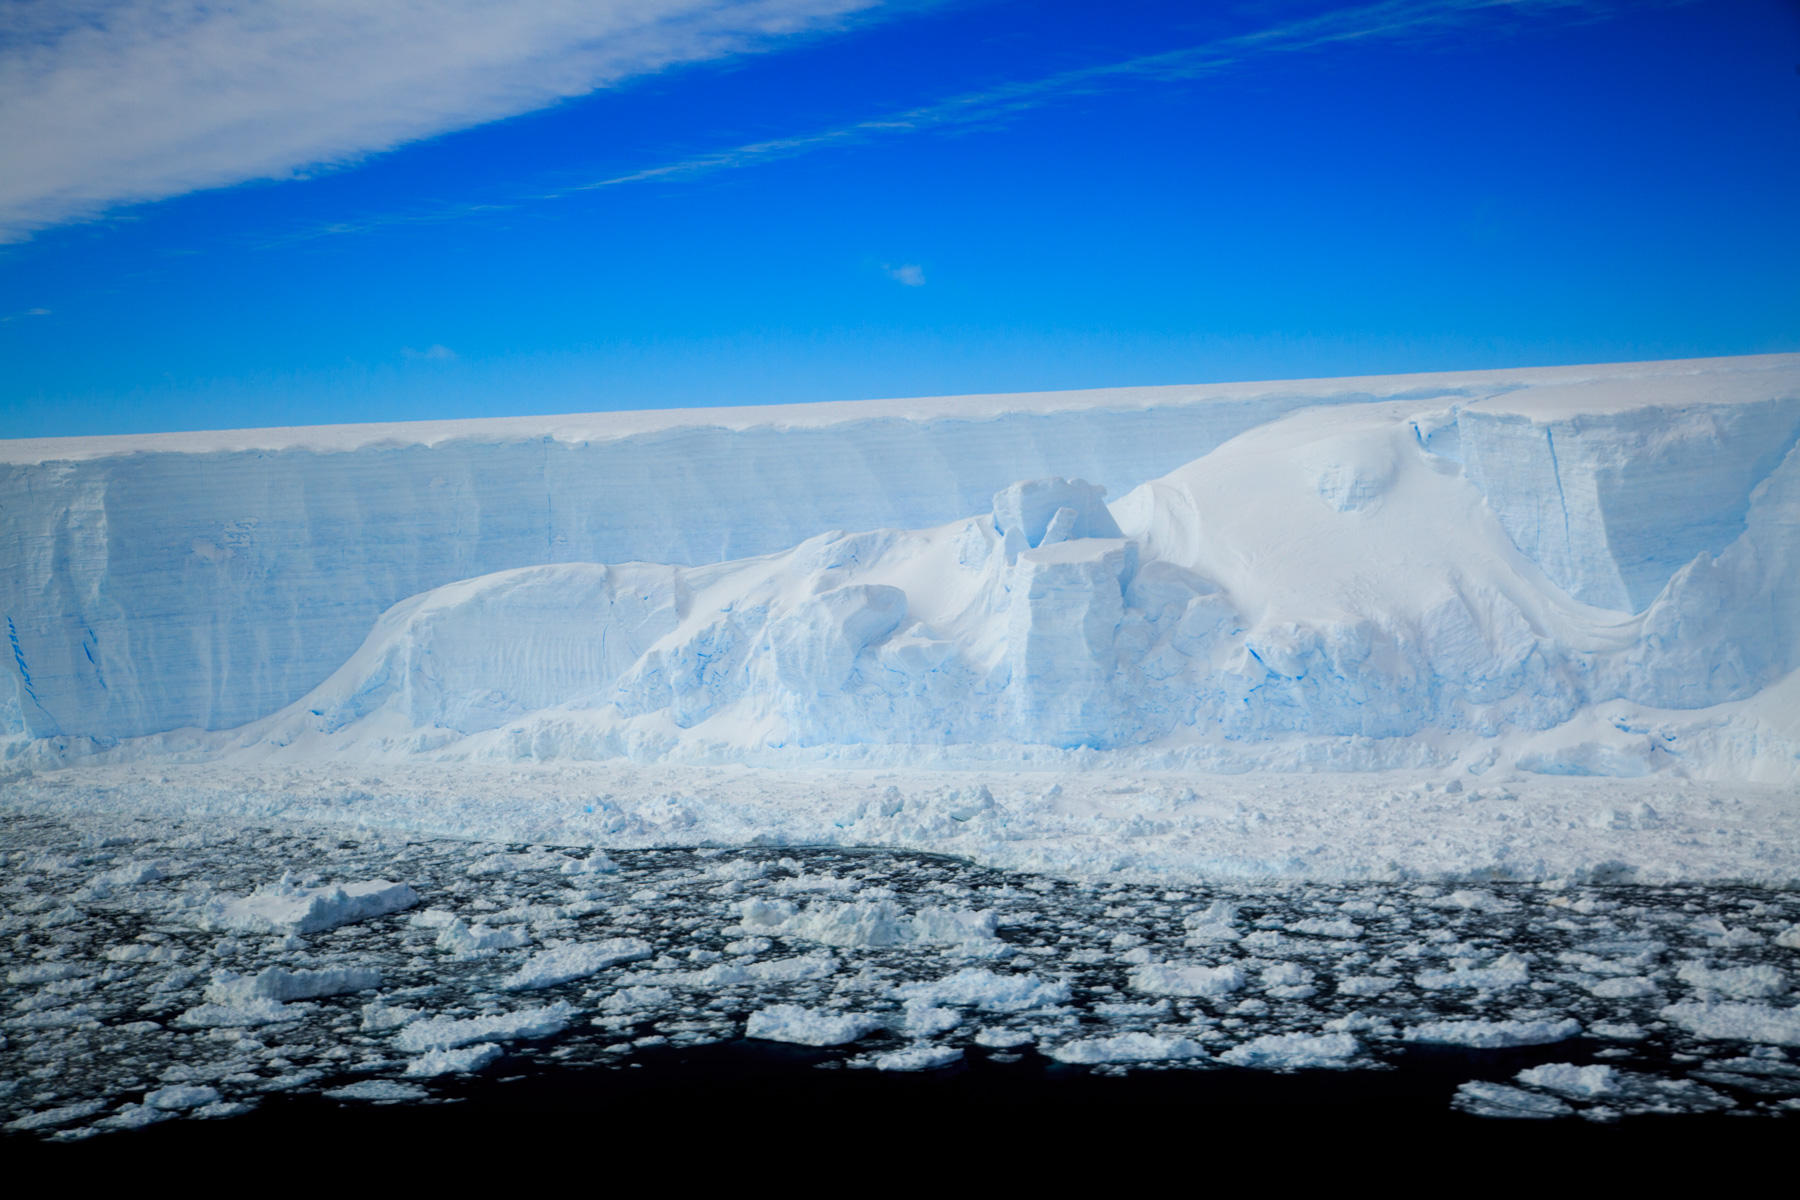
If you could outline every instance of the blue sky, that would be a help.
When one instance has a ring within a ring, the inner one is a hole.
[[[469,0],[471,38],[424,49],[401,27],[358,34],[364,59],[310,35],[306,6],[254,34],[200,27],[213,62],[299,64],[178,78],[162,64],[194,62],[193,46],[126,38],[125,0],[102,21],[0,27],[0,61],[31,62],[38,95],[0,94],[0,177],[0,360],[0,436],[12,437],[1177,383],[1800,350],[1800,6],[1789,0],[1608,4],[1416,0],[1345,6],[1268,0],[1215,4],[686,0],[628,8],[633,24],[494,32],[500,6]],[[99,62],[133,89],[114,109],[80,106]],[[300,71],[314,52],[343,72]]]

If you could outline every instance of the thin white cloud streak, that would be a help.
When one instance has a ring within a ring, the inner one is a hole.
[[[904,133],[995,124],[1013,116],[1070,97],[1097,93],[1141,82],[1184,82],[1222,73],[1265,56],[1313,51],[1347,43],[1403,40],[1450,32],[1496,16],[1588,20],[1605,18],[1628,6],[1629,0],[1384,0],[1375,4],[1343,10],[1177,50],[1069,70],[1035,80],[1013,82],[907,110],[814,133],[755,142],[632,171],[572,187],[553,195],[710,173]],[[1663,0],[1672,5],[1689,0]]]
[[[0,242],[125,204],[252,180],[286,178],[323,165],[342,163],[426,137],[530,111],[647,72],[760,48],[786,36],[829,27],[881,0],[332,0],[13,0],[0,4]]]
[[[1344,9],[1172,51],[1072,69],[1033,80],[1016,81],[825,130],[744,144],[512,199],[379,214],[300,230],[263,242],[269,246],[406,225],[453,222],[618,186],[700,176],[903,134],[995,126],[1008,118],[1070,98],[1146,83],[1191,81],[1248,66],[1263,57],[1321,50],[1334,45],[1427,38],[1454,34],[1494,17],[1555,18],[1567,23],[1605,19],[1625,7],[1651,4],[1680,5],[1692,0],[1380,0],[1373,4]]]

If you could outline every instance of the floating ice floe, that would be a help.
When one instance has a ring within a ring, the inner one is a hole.
[[[1466,988],[1493,990],[1522,986],[1530,981],[1528,961],[1517,954],[1509,953],[1501,956],[1488,966],[1480,968],[1459,964],[1448,972],[1424,972],[1415,977],[1415,984],[1427,990]]]
[[[1579,1021],[1565,1018],[1558,1020],[1450,1020],[1427,1022],[1407,1027],[1402,1037],[1409,1042],[1442,1044],[1484,1049],[1550,1044],[1574,1038],[1582,1032]]]
[[[746,900],[740,907],[741,928],[748,934],[793,937],[839,947],[881,947],[908,944],[960,944],[992,942],[997,931],[993,913],[928,906],[910,914],[892,900],[834,902],[816,901],[802,909],[788,900]]]
[[[404,1073],[410,1077],[433,1077],[455,1073],[470,1073],[482,1070],[500,1057],[503,1051],[496,1043],[479,1043],[454,1049],[436,1049],[428,1051],[408,1062]]]
[[[1051,1057],[1061,1062],[1076,1064],[1097,1064],[1163,1061],[1204,1057],[1207,1051],[1197,1042],[1181,1035],[1129,1032],[1107,1037],[1087,1038],[1064,1043],[1050,1051]]]
[[[379,880],[343,885],[301,887],[284,875],[283,879],[242,899],[211,903],[199,917],[200,927],[233,932],[264,934],[311,934],[406,909],[420,902],[418,896],[408,885]]]
[[[1603,999],[1629,999],[1652,995],[1658,991],[1657,986],[1649,979],[1639,976],[1617,976],[1590,984],[1587,990],[1596,997]]]
[[[516,925],[492,926],[478,923],[471,925],[459,919],[454,919],[444,926],[436,941],[436,948],[459,957],[479,956],[499,950],[518,948],[529,944],[531,937],[526,929]]]
[[[1476,1081],[1460,1085],[1452,1102],[1452,1107],[1475,1116],[1522,1119],[1546,1119],[1572,1115],[1575,1110],[1555,1097],[1497,1083]]]
[[[910,1002],[973,1007],[992,1012],[1013,1012],[1060,1004],[1069,1000],[1071,993],[1067,982],[1043,980],[1032,974],[1004,974],[981,968],[966,968],[931,982],[908,984],[897,988],[895,994]]]
[[[220,1093],[212,1086],[188,1084],[168,1086],[147,1092],[142,1100],[146,1106],[164,1110],[185,1110],[212,1104],[220,1100]]]
[[[1566,1063],[1555,1063],[1542,1065],[1521,1071],[1516,1077],[1519,1082],[1568,1096],[1589,1099],[1611,1093],[1617,1090],[1619,1072],[1610,1065],[1601,1064],[1582,1066]]]
[[[567,1027],[574,1010],[566,1001],[538,1008],[464,1019],[442,1017],[415,1021],[405,1026],[395,1039],[396,1048],[410,1052],[455,1048],[483,1041],[502,1041],[538,1038],[557,1033]]]
[[[316,970],[270,967],[249,978],[227,970],[216,973],[205,991],[206,1000],[215,1005],[237,1006],[258,1001],[272,1001],[283,1003],[376,989],[381,985],[381,973],[376,969],[360,967],[335,967]]]
[[[380,1079],[370,1079],[327,1090],[323,1094],[330,1099],[386,1103],[424,1100],[429,1094],[425,1088],[392,1080]]]
[[[963,1050],[956,1047],[927,1044],[920,1044],[875,1056],[870,1064],[880,1071],[909,1072],[941,1069],[963,1059]]]
[[[1676,974],[1677,979],[1699,990],[1724,993],[1735,997],[1757,999],[1782,996],[1790,989],[1786,974],[1772,965],[1764,964],[1718,969],[1714,969],[1697,962],[1682,964]]]
[[[1701,1038],[1712,1040],[1732,1040],[1773,1045],[1800,1045],[1800,1007],[1779,1008],[1765,1003],[1739,1002],[1701,1002],[1671,1005],[1662,1009],[1662,1016]]]
[[[191,1028],[246,1028],[301,1019],[312,1007],[304,1004],[289,1004],[266,998],[253,998],[227,1003],[206,1003],[187,1009],[172,1021],[177,1026]]]
[[[1234,963],[1217,966],[1156,964],[1141,967],[1130,975],[1129,984],[1136,990],[1152,994],[1188,997],[1218,997],[1237,991],[1247,982],[1247,975],[1243,968]]]
[[[501,987],[506,990],[522,990],[541,989],[593,975],[613,965],[649,958],[652,952],[650,944],[642,939],[633,937],[617,937],[588,942],[573,943],[538,952],[516,971],[502,980]]]
[[[1294,1033],[1264,1035],[1234,1047],[1219,1056],[1220,1060],[1235,1066],[1282,1070],[1325,1067],[1342,1068],[1362,1050],[1358,1038],[1346,1033],[1310,1034]]]
[[[746,1024],[745,1037],[819,1047],[839,1045],[851,1042],[883,1026],[882,1018],[866,1013],[816,1009],[792,1004],[780,1004],[752,1012]]]

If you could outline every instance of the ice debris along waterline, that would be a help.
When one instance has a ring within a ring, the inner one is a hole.
[[[317,431],[252,454],[258,486],[276,476],[310,496],[332,481],[361,496],[363,463],[411,463],[383,492],[381,534],[350,521],[318,529],[157,504],[126,513],[115,501],[177,462],[236,479],[237,459],[197,453],[219,437],[127,445],[11,444],[4,458],[21,503],[0,507],[24,559],[6,578],[11,695],[0,698],[5,754],[22,768],[103,761],[662,760],[700,763],[1079,766],[1107,753],[1128,768],[1347,770],[1429,767],[1457,774],[1796,780],[1800,771],[1800,355],[1749,359],[1254,388],[1215,395],[996,399],[983,410],[993,423],[1026,418],[1056,452],[1033,473],[980,480],[977,422],[940,408],[792,409],[719,425],[689,447],[761,444],[795,453],[741,488],[742,472],[687,459],[723,491],[693,512],[672,504],[693,471],[631,474],[640,494],[596,508],[585,454],[612,434],[574,445],[548,489],[451,522],[439,545],[386,536],[392,524],[435,528],[479,489],[470,463],[513,446],[479,430]],[[565,531],[469,546],[470,533],[566,510]],[[564,561],[623,540],[654,561]],[[1144,436],[1155,413],[1196,424],[1190,438]],[[883,492],[844,477],[845,465],[911,481]],[[430,571],[388,569],[394,553],[431,558]],[[341,579],[310,548],[333,538]],[[838,509],[873,519],[860,527],[829,520]],[[1011,451],[993,461],[1013,472],[1031,456]]]
[[[1615,1120],[1646,1113],[1783,1113],[1800,1109],[1800,1012],[1791,989],[1800,953],[1800,896],[1736,887],[1338,885],[1206,887],[1057,882],[910,853],[830,851],[575,851],[309,829],[11,817],[0,823],[6,1013],[0,1045],[0,1122],[9,1133],[72,1139],[179,1118],[220,1118],[248,1111],[272,1093],[310,1091],[344,1103],[428,1102],[442,1079],[510,1063],[603,1071],[651,1048],[762,1038],[815,1049],[822,1065],[883,1071],[946,1071],[973,1055],[1007,1063],[1032,1055],[1069,1070],[1368,1070],[1424,1053],[1463,1054],[1471,1077],[1444,1102],[1475,1116]],[[232,930],[218,914],[246,911],[245,898],[333,894],[403,896],[384,908],[342,903],[306,933]],[[1538,1047],[1538,1064],[1495,1074],[1482,1052]]]

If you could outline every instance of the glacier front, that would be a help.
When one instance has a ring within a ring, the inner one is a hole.
[[[183,436],[186,442],[8,444],[10,674],[6,754],[20,762],[446,760],[1065,767],[1108,761],[1183,770],[1440,768],[1465,773],[1795,780],[1800,769],[1800,355],[1600,367],[686,414],[575,418],[401,429]],[[126,512],[147,471],[169,494]]]

